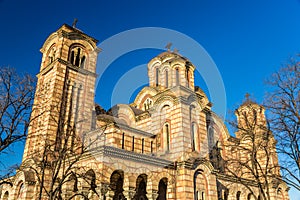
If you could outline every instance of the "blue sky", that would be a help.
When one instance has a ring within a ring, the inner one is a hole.
[[[78,18],[77,27],[86,33],[98,39],[99,43],[120,32],[135,28],[146,27],[162,27],[181,32],[192,38],[203,46],[216,64],[224,82],[227,100],[227,110],[234,110],[243,100],[245,93],[249,93],[260,103],[266,91],[264,80],[274,72],[292,56],[300,52],[300,0],[294,0],[247,0],[243,1],[231,0],[168,1],[143,1],[139,0],[113,1],[60,1],[56,0],[48,1],[30,1],[0,0],[0,21],[1,25],[0,38],[0,66],[11,66],[16,68],[21,72],[38,73],[41,57],[40,49],[47,36],[58,28],[64,23],[72,24],[74,18]],[[97,88],[96,101],[106,108],[110,107],[107,97],[122,73],[134,66],[146,63],[161,51],[146,49],[128,53],[122,56],[112,64],[105,74],[102,88]],[[197,83],[205,90],[207,86],[201,80]]]

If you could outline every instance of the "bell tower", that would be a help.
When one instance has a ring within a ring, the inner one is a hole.
[[[42,58],[37,84],[33,110],[31,116],[31,123],[29,128],[23,158],[23,162],[33,154],[41,150],[46,142],[52,142],[59,145],[61,141],[61,134],[70,130],[78,136],[85,133],[93,128],[92,117],[92,113],[94,109],[94,91],[96,76],[96,68],[97,56],[99,52],[97,45],[97,40],[91,37],[74,27],[64,24],[56,31],[49,36],[40,50],[42,54]]]

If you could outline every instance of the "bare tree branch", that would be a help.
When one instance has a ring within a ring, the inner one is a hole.
[[[35,78],[27,74],[18,74],[14,68],[6,67],[1,67],[0,70],[0,155],[6,153],[8,149],[11,145],[21,141],[25,140],[27,134],[27,130],[30,123],[30,114],[32,109],[34,96],[35,86]],[[0,180],[10,174],[8,170],[7,173],[1,176],[0,175]]]
[[[267,84],[272,88],[268,94],[267,93],[265,106],[269,109],[270,113],[271,124],[272,130],[278,142],[277,147],[277,151],[280,155],[282,168],[282,174],[287,183],[300,191],[300,66],[299,57],[297,57],[292,59],[287,63],[277,72],[273,74],[267,82]]]

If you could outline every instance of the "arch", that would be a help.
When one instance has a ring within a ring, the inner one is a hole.
[[[76,44],[72,44],[69,49],[68,60],[71,64],[77,67],[84,68],[85,62],[86,62],[87,54],[85,48],[82,44],[74,43]]]
[[[124,178],[124,172],[121,170],[115,170],[112,174],[110,178],[110,186],[109,186],[114,193],[113,200],[121,200],[125,199],[125,197],[123,193],[124,189],[123,190]]]
[[[149,97],[144,101],[144,105],[143,103],[144,107],[143,105],[144,111],[145,111],[150,109],[153,105],[153,100]]]
[[[4,200],[8,200],[9,194],[9,192],[7,190],[4,194],[2,199]]]
[[[247,200],[254,200],[255,198],[253,194],[251,193],[250,192],[247,196]]]
[[[180,72],[178,67],[176,68],[175,69],[175,78],[176,82],[175,80],[176,86],[178,86],[180,85]]]
[[[196,190],[205,192],[204,193],[203,195],[205,199],[209,199],[212,198],[211,194],[207,192],[210,191],[217,187],[216,183],[217,183],[216,177],[213,174],[212,176],[212,172],[214,169],[210,161],[207,160],[200,163],[196,168],[194,172],[193,180],[194,194],[196,194]],[[194,196],[194,199],[196,199],[196,196]]]
[[[163,139],[164,127],[165,123],[170,121],[170,108],[169,104],[165,103],[166,104],[163,104],[159,110],[159,118],[160,116],[159,122],[162,135],[161,135]]]
[[[200,149],[200,145],[199,147],[200,143],[198,129],[198,124],[196,122],[192,122],[191,125],[191,129],[192,145],[192,150],[194,151],[198,151],[199,153]]]
[[[144,150],[145,140],[146,139],[142,138],[142,153],[144,153]]]
[[[52,44],[47,53],[46,60],[46,64],[51,64],[56,58],[56,54],[57,50],[56,48],[56,44],[54,44],[56,43]]]
[[[189,67],[186,67],[186,87],[190,88],[190,76]]]
[[[21,181],[23,180],[19,181],[19,184],[18,182],[15,192],[16,190],[15,195],[16,199],[24,199],[26,194],[25,191],[25,185],[23,181]]]
[[[278,188],[276,195],[277,199],[280,200],[285,200],[285,197],[283,192],[281,188]]]
[[[158,196],[156,200],[166,200],[167,198],[167,186],[168,180],[165,176],[164,178],[160,179],[158,186]]]
[[[194,186],[194,199],[199,200],[204,200],[206,198],[207,194],[207,181],[203,173],[204,171],[201,169],[197,169],[194,174],[193,180]],[[205,181],[200,181],[203,180]]]
[[[208,186],[206,178],[202,169],[197,169],[194,174],[193,178],[194,190],[194,199],[197,200],[205,200],[207,197],[208,193],[207,188],[208,190]]]
[[[147,86],[143,88],[137,95],[134,101],[134,103],[137,107],[139,109],[143,109],[143,104],[147,98],[150,98],[156,95],[157,94],[157,90],[154,88],[152,88]]]
[[[214,135],[215,137],[214,132],[214,130],[212,126],[209,126],[208,129],[207,133],[208,131],[208,144],[209,150],[210,152],[213,148],[215,144],[215,142]]]
[[[146,195],[147,194],[146,189],[147,191],[147,176],[146,174],[142,174],[138,176],[136,180],[136,193],[133,199],[136,200],[146,200],[148,199]]]
[[[44,54],[48,48],[49,49],[52,45],[53,41],[54,40],[58,37],[58,33],[56,32],[55,32],[51,34],[45,41],[40,51]]]
[[[148,73],[154,73],[155,68],[159,67],[162,63],[161,62],[158,58],[157,60],[156,57],[154,58],[148,62]]]
[[[72,190],[73,192],[77,192],[78,190],[78,179],[75,173],[73,172],[72,172],[68,179],[70,181],[70,185],[73,185],[73,189]]]
[[[22,184],[22,191],[24,191],[25,187],[24,183],[29,182],[31,179],[32,178],[27,175],[28,174],[27,171],[19,171],[18,173],[17,171],[17,175],[16,173],[15,179],[13,183],[13,195],[16,200],[17,198],[20,193],[21,186]]]
[[[163,108],[167,105],[170,107],[168,108],[173,108],[173,106],[177,103],[176,100],[176,96],[174,95],[170,92],[171,93],[168,93],[164,95],[163,95],[156,99],[153,106],[155,110],[159,112],[162,111]]]
[[[122,144],[121,148],[124,149],[125,145],[125,133],[123,131],[122,136],[122,143],[121,146]]]
[[[159,69],[157,66],[155,69],[155,86],[159,86]]]
[[[169,86],[169,70],[165,70],[165,87],[168,88]]]
[[[96,192],[95,190],[97,186],[96,183],[96,175],[94,171],[95,170],[89,169],[85,174],[85,176],[86,180],[89,185],[90,188],[88,188],[94,192]]]
[[[135,136],[132,136],[132,151],[134,151],[135,143]]]
[[[165,124],[164,122],[163,131],[163,139],[162,137],[163,143],[163,148],[165,152],[168,152],[170,149],[170,125],[167,121]]]
[[[228,200],[229,193],[228,189],[227,189],[223,191],[223,198],[224,200]]]
[[[221,137],[222,135],[223,140],[227,140],[231,137],[229,132],[225,124],[224,125],[224,120],[221,119],[218,115],[213,112],[211,112],[212,119],[214,123],[213,125],[217,127],[218,127],[218,128],[220,131]]]
[[[241,198],[241,191],[238,191],[236,194],[236,200],[240,200]]]
[[[127,125],[135,127],[135,122],[136,122],[135,118],[135,114],[131,107],[129,105],[123,104],[118,104],[114,106],[111,109],[113,116],[117,117],[118,119],[123,120],[125,121]]]
[[[74,41],[78,40],[82,43],[91,51],[97,48],[97,43],[96,45],[95,39],[92,38],[87,36],[86,38],[83,38],[80,32],[71,32],[69,31],[74,31],[67,25],[63,25],[56,31],[49,36],[45,41],[40,51],[43,53],[47,50],[53,41],[53,40],[58,39],[61,37],[61,30],[62,30],[66,31],[70,39]]]

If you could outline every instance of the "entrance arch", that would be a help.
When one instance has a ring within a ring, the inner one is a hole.
[[[147,183],[147,176],[146,174],[142,174],[138,176],[136,182],[136,193],[134,197],[134,200],[148,200],[147,195],[146,197],[147,191],[146,193]]]
[[[114,193],[113,200],[125,200],[125,197],[123,193],[124,189],[123,190],[124,176],[124,172],[121,170],[117,170],[113,172],[110,178],[110,187],[111,189]]]
[[[156,200],[166,200],[167,198],[167,185],[168,179],[166,178],[162,178],[159,183],[158,190],[158,196]]]

